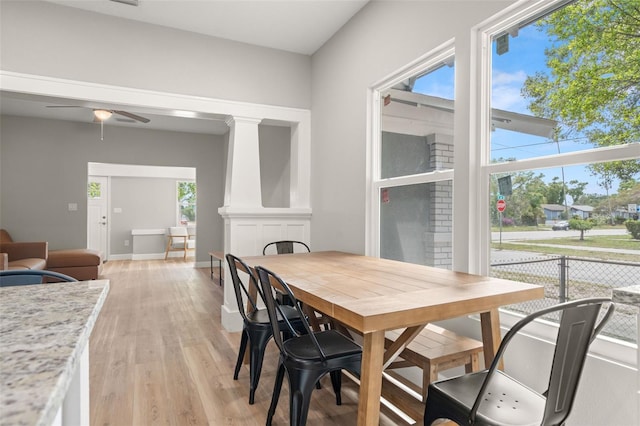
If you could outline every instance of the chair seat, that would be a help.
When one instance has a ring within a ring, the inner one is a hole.
[[[360,354],[362,349],[358,344],[342,334],[334,330],[328,330],[315,333],[315,337],[326,356],[328,360],[333,358],[347,356],[353,354]],[[284,341],[284,345],[288,353],[292,356],[301,360],[314,361],[319,361],[320,357],[316,347],[311,340],[310,335],[304,335]]]
[[[487,391],[485,400],[479,406],[476,419],[476,424],[483,425],[495,425],[532,426],[541,424],[546,400],[539,394],[504,373],[498,370],[493,377]],[[434,383],[430,386],[428,403],[437,406],[448,402],[448,414],[455,407],[451,406],[452,399],[459,416],[455,420],[466,423],[467,416],[476,399],[483,381],[486,376],[486,370]]]
[[[271,326],[267,310],[265,309],[260,309],[247,314],[248,319],[253,323],[257,323],[264,324],[269,327]],[[282,311],[289,321],[295,321],[299,320],[299,315],[297,311],[294,307],[290,306],[283,306]],[[280,315],[278,315],[280,323],[283,321]]]

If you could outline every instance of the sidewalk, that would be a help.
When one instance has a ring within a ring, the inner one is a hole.
[[[529,243],[524,241],[510,240],[509,243],[515,243],[523,245],[536,246],[553,247],[583,251],[589,251],[604,252],[624,254],[637,255],[638,257],[638,261],[640,261],[640,250],[618,249],[609,248],[593,247],[588,247],[565,245],[550,244],[536,243]]]

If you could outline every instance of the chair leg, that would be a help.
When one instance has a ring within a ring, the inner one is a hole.
[[[271,333],[263,332],[256,332],[251,335],[249,339],[250,343],[250,387],[249,404],[253,404],[256,389],[257,389],[261,373],[265,349],[271,337]]]
[[[273,417],[277,406],[284,376],[285,372],[285,366],[280,361],[274,385],[274,389],[272,394],[272,398],[267,417],[266,425],[271,426]]]
[[[183,237],[184,241],[183,248],[184,246],[184,254],[183,259],[186,260],[187,256],[187,241],[188,237],[184,236],[186,237]]]
[[[291,426],[304,426],[306,422],[312,393],[316,383],[320,379],[315,371],[302,370],[288,371],[290,390],[290,422]]]
[[[341,370],[330,371],[330,376],[335,395],[336,395],[336,405],[341,405],[341,381],[342,375]]]
[[[169,251],[172,244],[172,238],[173,237],[169,236],[165,252],[165,260],[167,260]]]
[[[241,339],[239,351],[234,373],[233,379],[238,381],[238,375],[245,355],[248,338],[247,332],[243,328]]]

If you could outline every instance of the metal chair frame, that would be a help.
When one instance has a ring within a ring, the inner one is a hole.
[[[264,296],[258,284],[257,279],[250,267],[241,259],[231,254],[227,254],[226,257],[233,284],[239,311],[243,319],[243,328],[239,350],[233,378],[237,380],[247,349],[249,345],[249,359],[250,383],[249,404],[253,404],[261,373],[264,355],[268,342],[273,336],[272,328],[266,308],[260,309],[258,300],[264,301]],[[293,308],[283,309],[283,316],[299,330],[303,329],[298,312]],[[249,278],[247,285],[241,280],[238,271],[246,273]],[[286,323],[282,319],[279,323],[279,328],[287,332]],[[256,297],[251,296],[255,290]]]
[[[66,282],[77,282],[78,280],[70,276],[57,272],[45,270],[30,270],[4,270],[0,271],[0,287],[27,285],[42,284],[44,279],[49,278],[53,278],[59,281]]]
[[[587,355],[589,346],[613,314],[616,306],[607,298],[590,298],[560,304],[541,310],[527,316],[514,325],[505,335],[490,367],[486,370],[432,383],[429,387],[425,410],[424,421],[425,426],[440,418],[452,420],[461,425],[514,425],[521,424],[562,425],[570,414],[580,378]],[[547,392],[539,393],[520,383],[497,368],[508,345],[521,329],[536,319],[553,312],[562,312],[555,347]],[[610,304],[600,322],[596,324],[600,312],[604,303]]]
[[[305,243],[300,241],[288,240],[284,240],[280,241],[277,241],[266,244],[263,249],[263,255],[266,255],[267,248],[274,245],[276,246],[277,254],[289,254],[294,253],[294,249],[295,245],[300,245],[304,247],[307,252],[311,252],[309,246]]]
[[[294,426],[302,426],[306,423],[312,392],[321,378],[329,372],[336,397],[337,406],[341,404],[341,370],[344,369],[359,377],[362,357],[362,347],[348,337],[333,329],[314,332],[305,317],[299,302],[295,298],[290,288],[278,275],[258,265],[257,269],[269,316],[273,330],[280,326],[277,318],[284,317],[283,311],[291,306],[281,304],[273,294],[274,290],[283,291],[293,303],[293,307],[298,311],[307,334],[300,334],[285,317],[285,321],[293,337],[285,341],[276,333],[273,338],[280,350],[279,364],[270,407],[268,412],[266,425],[271,424],[277,405],[285,373],[289,380],[290,424]]]

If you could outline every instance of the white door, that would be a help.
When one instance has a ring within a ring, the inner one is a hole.
[[[89,176],[87,194],[88,198],[87,217],[87,247],[90,249],[100,250],[103,254],[106,261],[108,257],[108,218],[107,214],[108,210],[108,178],[105,176]]]

